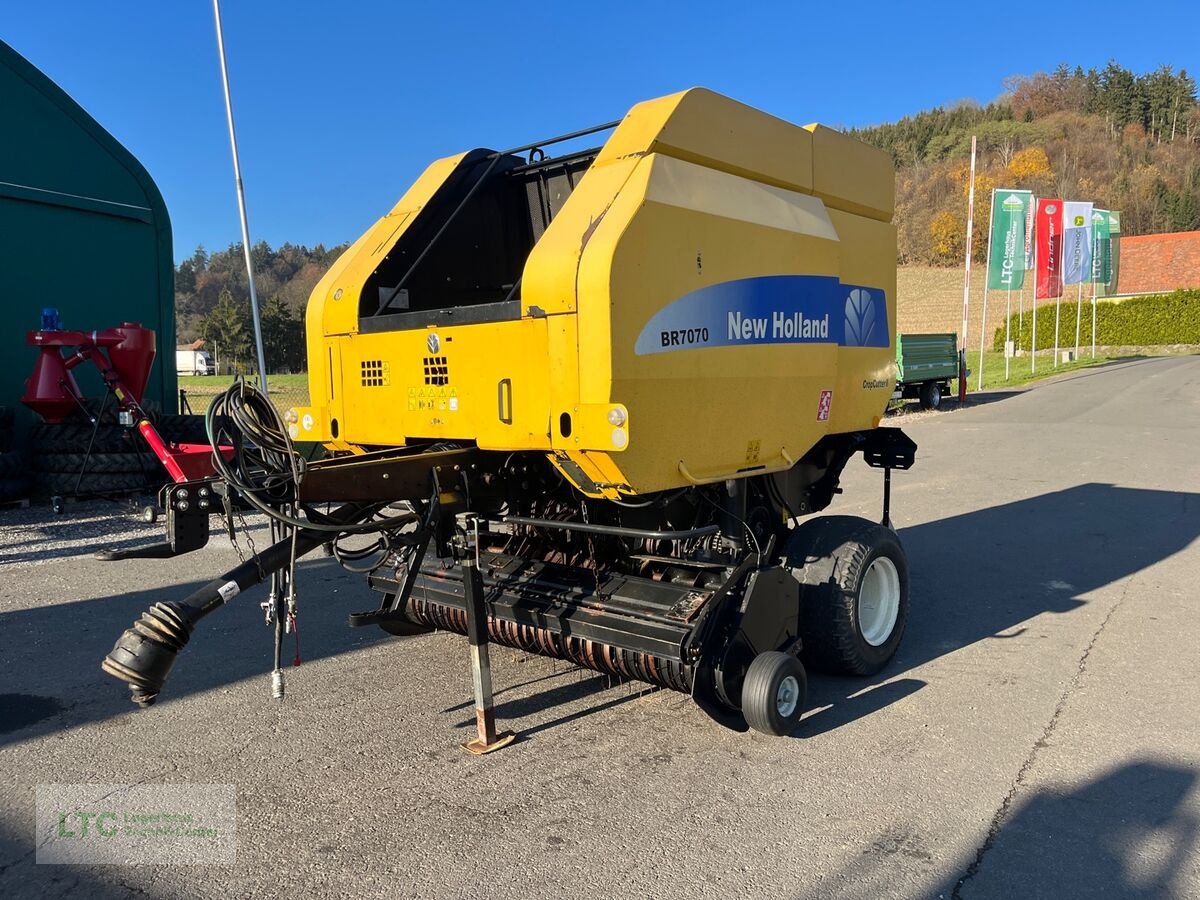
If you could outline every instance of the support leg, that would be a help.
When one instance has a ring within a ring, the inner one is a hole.
[[[483,598],[483,585],[477,558],[477,517],[469,513],[462,513],[457,515],[458,533],[455,544],[463,577],[467,624],[467,635],[470,648],[472,679],[475,698],[477,737],[463,744],[463,749],[480,756],[511,744],[516,736],[509,732],[497,735],[496,728],[490,667],[486,609]]]
[[[883,513],[881,524],[890,529],[894,530],[890,518],[890,505],[891,477],[892,469],[889,467],[884,467]]]

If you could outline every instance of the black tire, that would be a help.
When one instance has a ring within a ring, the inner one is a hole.
[[[750,727],[759,732],[774,736],[786,736],[794,730],[804,711],[807,689],[807,681],[803,664],[792,655],[777,651],[767,651],[756,656],[748,667],[742,688],[741,711]]]
[[[95,431],[94,439],[91,424],[77,423],[47,424],[40,423],[31,430],[31,445],[36,455],[51,454],[84,454],[90,447],[92,453],[112,454],[144,451],[147,446],[135,430],[114,424],[101,424]]]
[[[794,530],[785,549],[786,563],[802,586],[801,632],[804,663],[833,674],[871,675],[880,671],[896,653],[909,616],[909,578],[906,557],[895,533],[888,528],[858,517],[832,516],[812,519]],[[873,596],[891,598],[866,607],[875,611],[876,620],[868,636],[860,625],[860,602],[869,604]],[[867,598],[860,601],[868,572],[872,579]],[[894,620],[887,610],[894,607]]]
[[[166,481],[165,476],[158,479],[144,477],[140,474],[130,473],[85,473],[81,478],[75,473],[44,473],[40,481],[43,488],[51,494],[60,496],[99,495],[125,493],[136,491],[154,491]]]
[[[18,451],[0,452],[0,478],[19,478],[28,476],[29,469],[24,454]]]
[[[108,397],[107,402],[102,398],[83,398],[82,407],[87,410],[87,414],[77,407],[66,422],[90,425],[89,417],[99,417],[102,425],[118,425],[118,405],[115,397]],[[161,416],[161,405],[156,401],[144,399],[140,405],[151,421],[155,421]]]
[[[921,385],[919,395],[920,407],[924,410],[935,410],[940,407],[942,397],[940,385],[936,382],[926,382]]]
[[[141,453],[130,452],[126,453],[93,453],[89,455],[82,453],[47,453],[39,455],[36,461],[36,466],[40,471],[73,474],[83,471],[87,474],[144,473],[149,476],[158,477],[163,471],[158,459],[153,453],[145,452]]]
[[[15,476],[0,477],[0,501],[7,501],[24,499],[29,496],[30,481],[27,477]]]
[[[209,443],[205,425],[205,417],[201,415],[190,416],[186,415],[175,415],[171,416],[161,416],[156,426],[163,439],[170,442],[204,444]],[[227,417],[219,417],[214,423],[215,427],[219,430],[223,427],[228,427],[229,421]]]

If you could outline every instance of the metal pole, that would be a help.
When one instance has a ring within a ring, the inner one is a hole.
[[[1033,240],[1033,287],[1031,301],[1032,334],[1031,339],[1031,374],[1036,374],[1037,328],[1038,275],[1037,258],[1038,247],[1036,230],[1037,222],[1037,198],[1032,196],[1031,201],[1034,205],[1034,226],[1035,230]]]
[[[1074,355],[1074,361],[1078,362],[1079,356],[1079,348],[1081,337],[1082,290],[1082,282],[1080,282],[1077,287],[1076,335],[1076,341]]]
[[[992,249],[992,233],[995,208],[995,190],[993,187],[989,212],[988,237],[988,246],[986,256],[984,279],[984,285],[979,360],[979,368],[977,382],[977,390],[982,390],[983,384],[984,352],[986,329],[986,321],[987,303],[990,283],[990,264]],[[974,182],[972,178],[972,194]]]
[[[1009,354],[1010,332],[1011,304],[1011,286],[1007,292],[1006,306],[1005,343],[1004,349],[1005,361],[1005,380],[1009,381],[1009,375],[1010,359]]]
[[[1056,315],[1055,330],[1054,349],[1053,366],[1056,368],[1058,364],[1060,329],[1061,301],[1061,297],[1062,289],[1060,284],[1059,289],[1059,295],[1056,299]]]
[[[213,4],[218,50],[221,70],[240,218],[244,255],[248,278],[250,300],[256,347],[258,371],[261,389],[265,395],[268,391],[266,367],[259,308],[256,293],[247,215],[236,136],[231,96],[224,45],[219,0],[213,0]]]
[[[1021,343],[1023,340],[1023,332],[1024,290],[1024,280],[1019,295],[1019,318],[1017,344]]]
[[[1091,358],[1094,359],[1096,354],[1096,320],[1097,298],[1097,291],[1096,282],[1092,283],[1092,325],[1091,338],[1092,336]]]
[[[471,513],[460,513],[456,515],[457,532],[455,539],[455,550],[458,555],[463,580],[468,642],[470,647],[472,680],[475,702],[477,737],[462,744],[463,748],[472,754],[481,755],[501,748],[512,742],[515,736],[511,733],[497,735],[496,728],[489,654],[487,612],[484,600],[484,589],[478,563],[478,517]]]
[[[970,178],[966,243],[963,310],[961,338],[961,345],[965,353],[967,345],[968,313],[970,284],[973,229],[975,177],[976,163],[976,137],[972,136],[971,148]]]

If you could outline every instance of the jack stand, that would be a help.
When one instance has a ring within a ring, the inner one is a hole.
[[[890,504],[891,482],[891,475],[892,471],[891,467],[884,467],[883,513],[881,525],[893,531],[895,530],[890,519]]]
[[[482,578],[478,566],[477,546],[478,524],[477,515],[470,513],[460,513],[456,515],[457,532],[454,543],[462,571],[467,623],[467,634],[471,656],[472,681],[474,690],[477,737],[462,744],[462,748],[475,755],[482,755],[502,748],[513,742],[515,735],[509,731],[498,735],[496,731],[489,654],[487,619]]]

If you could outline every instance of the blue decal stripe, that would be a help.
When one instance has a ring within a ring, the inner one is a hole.
[[[657,312],[644,326],[635,344],[635,354],[644,355],[690,349],[749,344],[804,343],[830,343],[843,346],[888,347],[890,343],[885,292],[878,288],[845,284],[833,276],[801,275],[776,275],[735,280],[707,286],[680,297]]]

